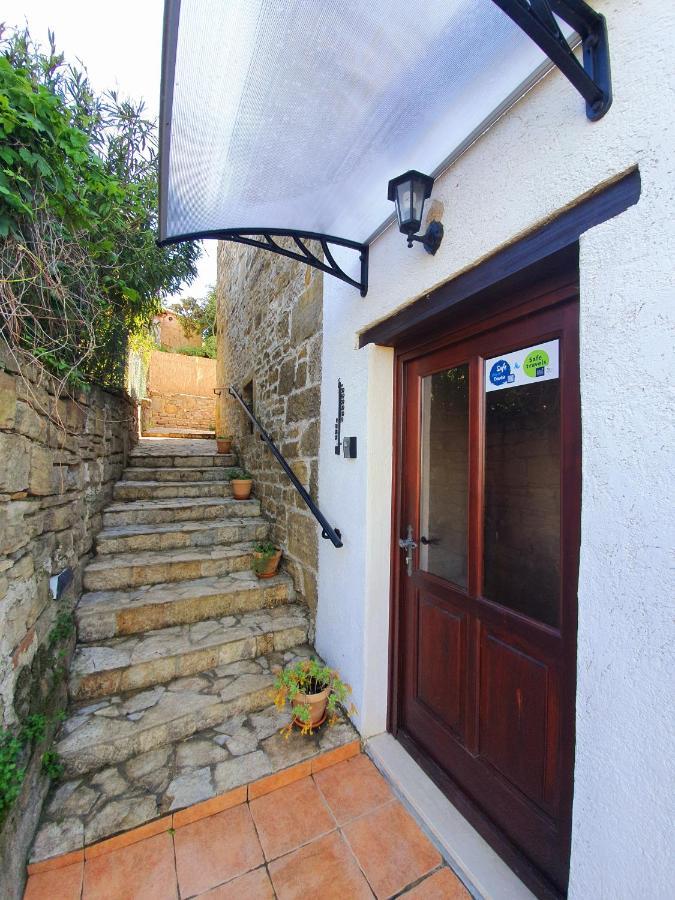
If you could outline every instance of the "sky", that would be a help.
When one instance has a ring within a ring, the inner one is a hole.
[[[163,0],[117,0],[112,4],[93,0],[3,0],[0,20],[8,26],[23,26],[27,21],[34,39],[47,46],[47,29],[54,30],[58,50],[63,51],[68,59],[78,59],[86,65],[93,85],[99,91],[114,88],[136,99],[144,98],[149,117],[157,118],[159,109]],[[216,242],[203,242],[204,252],[199,262],[198,278],[168,301],[187,295],[203,297],[216,279]]]

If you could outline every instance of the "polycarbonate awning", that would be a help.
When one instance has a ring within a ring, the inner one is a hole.
[[[552,65],[548,57],[494,0],[429,0],[421,5],[402,0],[174,0],[166,0],[160,142],[161,183],[160,243],[206,237],[241,240],[275,250],[277,234],[295,236],[297,259],[308,252],[301,238],[321,238],[325,262],[332,266],[331,248],[339,244],[362,252],[361,278],[353,271],[344,278],[364,290],[363,263],[369,241],[392,216],[386,183],[409,168],[436,175]],[[538,0],[509,0],[521,6]],[[569,37],[574,29],[564,25],[564,36]]]

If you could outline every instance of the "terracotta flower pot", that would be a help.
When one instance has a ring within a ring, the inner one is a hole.
[[[294,700],[294,704],[308,706],[310,713],[310,717],[311,727],[314,728],[323,723],[326,717],[326,709],[328,700],[330,693],[330,687],[326,687],[322,692],[314,694],[307,694],[299,693]]]
[[[232,444],[232,439],[217,438],[217,452],[220,454],[228,454],[231,452]]]
[[[265,560],[265,564],[259,568],[254,568],[254,572],[259,579],[273,578],[277,571],[282,554],[282,551],[279,549],[270,557],[265,558],[263,554],[254,552],[253,556],[256,559]]]
[[[248,500],[251,494],[253,482],[252,479],[232,479],[231,482],[233,498],[237,500]]]

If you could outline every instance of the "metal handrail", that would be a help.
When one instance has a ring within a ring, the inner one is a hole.
[[[322,537],[331,541],[337,549],[343,546],[340,530],[331,526],[314,502],[293,471],[286,460],[263,427],[251,409],[238,392],[234,386],[230,385],[229,392],[238,402],[251,422],[258,430],[262,438],[283,469],[311,512],[322,527]]]

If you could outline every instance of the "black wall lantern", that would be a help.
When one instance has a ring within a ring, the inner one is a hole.
[[[388,190],[388,199],[395,202],[399,228],[402,233],[407,235],[408,241],[408,247],[412,247],[414,241],[421,242],[428,253],[435,254],[443,238],[443,227],[440,222],[432,221],[423,237],[416,234],[421,228],[425,200],[430,197],[434,181],[433,177],[425,175],[415,170],[411,170],[389,181]]]

